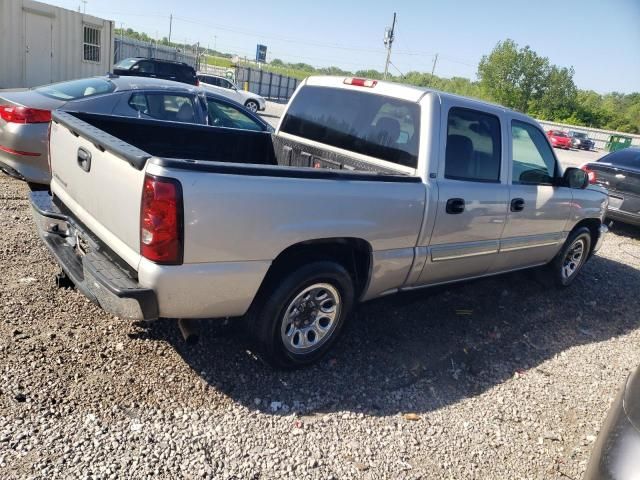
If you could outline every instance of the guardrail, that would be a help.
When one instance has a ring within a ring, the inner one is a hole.
[[[595,148],[603,150],[611,135],[621,135],[632,138],[632,146],[640,146],[640,135],[630,134],[622,132],[600,129],[588,127],[565,124],[561,123],[538,120],[545,130],[556,129],[566,131],[570,130],[587,134],[595,143]]]

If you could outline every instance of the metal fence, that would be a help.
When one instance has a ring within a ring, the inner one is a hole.
[[[234,82],[240,89],[244,89],[252,92],[272,101],[285,102],[289,100],[300,82],[298,79],[267,71],[250,67],[239,66],[226,68],[208,65],[202,65],[200,71],[224,77]]]
[[[284,102],[289,100],[293,94],[300,81],[298,79],[259,69],[240,66],[236,68],[236,82],[239,88],[243,88],[262,96],[270,100]]]
[[[632,138],[632,146],[640,146],[640,135],[637,135],[614,131],[580,126],[575,126],[566,124],[537,120],[545,130],[555,129],[564,130],[570,130],[585,133],[595,142],[595,147],[598,149],[604,149],[607,142],[608,142],[611,135],[621,135]]]
[[[149,57],[184,62],[194,67],[196,66],[196,58],[195,54],[180,51],[175,48],[157,44],[154,42],[150,43],[141,41],[128,37],[114,37],[114,64],[123,59],[131,57]]]

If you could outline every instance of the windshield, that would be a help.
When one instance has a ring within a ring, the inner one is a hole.
[[[566,137],[566,134],[564,132],[560,132],[556,131],[552,133],[554,135],[552,136],[561,137]]]
[[[59,100],[68,101],[105,93],[109,93],[115,90],[115,85],[111,82],[103,78],[89,78],[54,84],[36,88],[35,91],[45,96]]]
[[[417,168],[420,111],[417,103],[379,95],[343,89],[311,86],[305,86],[298,93],[292,102],[282,123],[281,130],[287,133],[335,147],[413,168]]]
[[[575,132],[574,131],[573,136],[576,138],[584,139],[588,137],[587,136],[585,133]]]
[[[128,69],[140,59],[134,58],[129,58],[122,60],[113,66],[115,67],[113,68]]]

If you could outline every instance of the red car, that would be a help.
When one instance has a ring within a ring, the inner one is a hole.
[[[553,147],[560,148],[570,149],[572,147],[571,138],[564,132],[557,130],[551,130],[546,133]]]

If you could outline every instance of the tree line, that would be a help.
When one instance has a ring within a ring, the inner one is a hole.
[[[510,38],[498,43],[494,49],[480,60],[475,81],[461,77],[446,78],[419,71],[412,71],[402,75],[390,75],[388,80],[435,89],[494,102],[543,120],[640,134],[640,92],[627,94],[616,92],[601,94],[591,90],[582,90],[577,88],[573,79],[574,67],[564,67],[552,64],[548,58],[539,55],[528,46],[521,47]],[[333,66],[317,68],[307,63],[289,63],[277,58],[269,62],[270,66],[296,72],[297,77],[312,75],[334,75],[345,76],[352,75],[382,80],[382,72],[372,69],[353,72]],[[144,33],[140,33],[129,28],[125,30],[116,29],[116,33],[147,42],[156,41]],[[157,44],[173,47],[185,51],[193,51],[193,46],[168,41],[164,36]],[[230,59],[233,55],[206,48],[199,52]]]
[[[552,64],[547,57],[540,56],[528,46],[520,47],[512,40],[508,39],[497,44],[490,54],[482,57],[478,66],[477,81],[461,77],[445,78],[414,70],[403,75],[390,75],[389,80],[420,86],[494,102],[543,120],[640,134],[640,93],[625,94],[616,92],[603,94],[590,90],[579,90],[573,81],[574,71],[572,67],[563,67]],[[368,78],[382,79],[383,73],[374,69],[351,72],[334,67],[316,68],[305,63],[289,64],[275,58],[270,64],[303,70],[311,74],[355,75]]]

